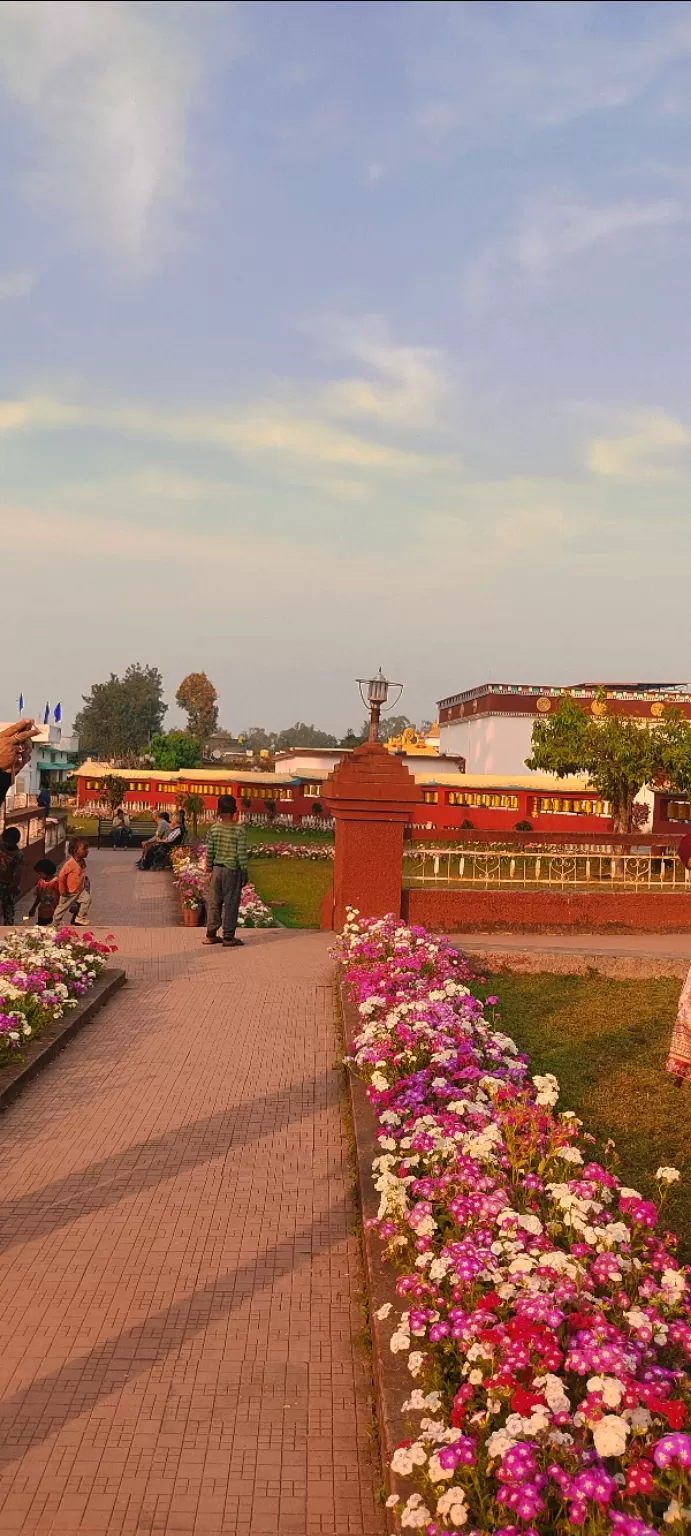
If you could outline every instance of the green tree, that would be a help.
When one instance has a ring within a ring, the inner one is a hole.
[[[295,725],[280,732],[275,740],[275,751],[286,750],[293,747],[310,748],[326,748],[338,746],[338,742],[336,737],[320,730],[314,726],[298,721]]]
[[[691,725],[678,710],[666,709],[659,724],[646,725],[627,717],[605,713],[594,719],[586,715],[572,699],[565,698],[551,718],[535,720],[532,736],[532,754],[526,761],[528,769],[551,772],[561,777],[578,773],[587,775],[593,787],[611,804],[614,830],[627,833],[632,829],[634,800],[644,785],[663,782],[677,792],[687,792],[691,785]],[[607,709],[602,696],[599,702]]]
[[[79,739],[81,752],[107,759],[134,758],[147,749],[152,734],[161,730],[166,707],[163,701],[163,681],[160,671],[154,667],[131,664],[121,678],[112,672],[107,682],[93,684],[89,695],[83,696],[83,706],[75,718],[74,727]]]
[[[201,766],[202,762],[201,744],[199,739],[184,731],[172,731],[165,733],[156,733],[151,740],[150,751],[155,767],[161,769],[174,770]]]
[[[127,781],[115,774],[110,774],[105,776],[101,782],[101,790],[102,798],[106,800],[112,813],[123,803],[127,789]]]
[[[185,677],[179,686],[176,695],[176,702],[187,713],[189,734],[197,738],[203,745],[216,728],[218,722],[217,691],[204,672],[192,673]]]
[[[190,793],[181,799],[179,803],[186,815],[191,820],[193,838],[195,842],[198,840],[198,826],[199,818],[203,812],[204,808],[204,800],[201,795],[194,793]]]

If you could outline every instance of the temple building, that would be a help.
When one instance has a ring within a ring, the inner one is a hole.
[[[596,718],[606,712],[623,715],[650,724],[661,717],[666,706],[673,705],[691,720],[691,692],[686,684],[646,683],[583,683],[569,687],[488,683],[439,700],[440,753],[444,756],[464,759],[466,773],[526,775],[525,759],[530,755],[533,724],[539,718],[554,712],[562,698],[569,697],[582,709]]]

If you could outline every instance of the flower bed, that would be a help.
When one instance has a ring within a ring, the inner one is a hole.
[[[174,883],[177,889],[184,909],[198,912],[208,904],[209,879],[205,865],[205,844],[199,844],[189,850],[173,850],[171,857],[174,873]],[[243,886],[238,917],[238,927],[268,928],[278,926],[270,908],[261,901],[252,883]]]
[[[41,927],[30,930],[12,930],[0,942],[0,1067],[16,1061],[28,1045],[33,1043],[49,1025],[59,1020],[68,1009],[74,1008],[106,966],[108,957],[117,947],[108,941],[102,944],[87,932],[78,934],[67,928],[57,931]]]
[[[256,844],[250,847],[249,852],[251,858],[256,859],[278,858],[301,859],[313,861],[334,861],[334,846],[303,843],[277,842]]]
[[[402,1410],[410,1416],[411,1438],[397,1448],[390,1464],[396,1480],[412,1478],[414,1491],[388,1497],[399,1527],[445,1536],[463,1527],[470,1536],[532,1536],[582,1529],[586,1536],[633,1536],[688,1531],[691,1518],[691,1435],[684,1432],[690,1405],[691,1312],[688,1279],[674,1257],[675,1238],[657,1231],[659,1207],[621,1184],[611,1170],[611,1142],[601,1163],[589,1160],[588,1137],[573,1114],[556,1112],[559,1087],[552,1075],[531,1077],[529,1065],[510,1039],[487,1020],[467,985],[467,968],[447,941],[389,920],[358,923],[352,914],[338,946],[348,996],[359,1009],[360,1025],[351,1060],[363,1077],[381,1129],[374,1173],[381,1204],[375,1226],[387,1259],[400,1270],[395,1289],[405,1311],[386,1304],[376,1316],[390,1330],[390,1351],[407,1355],[412,1388]],[[661,1204],[678,1171],[661,1167],[657,1175]]]

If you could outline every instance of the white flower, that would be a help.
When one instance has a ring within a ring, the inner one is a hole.
[[[682,1521],[687,1523],[691,1521],[691,1508],[686,1507],[682,1507],[676,1499],[672,1499],[663,1517],[665,1523],[674,1524]]]
[[[401,1526],[414,1529],[421,1529],[432,1520],[431,1513],[424,1504],[419,1494],[413,1494],[408,1500],[401,1513]]]
[[[603,1402],[607,1407],[616,1408],[620,1406],[624,1393],[623,1385],[614,1377],[597,1375],[588,1379],[587,1386],[589,1392],[600,1392]]]
[[[385,1507],[390,1508],[395,1508],[400,1502],[400,1497],[396,1493],[389,1495],[386,1501]]]
[[[532,1081],[537,1090],[536,1103],[542,1106],[551,1107],[556,1104],[559,1096],[560,1088],[557,1078],[551,1073],[533,1076]]]
[[[663,1183],[670,1184],[677,1182],[681,1176],[679,1171],[672,1167],[661,1166],[657,1169],[655,1177],[659,1181]]]
[[[385,1076],[379,1071],[375,1071],[370,1080],[373,1087],[379,1091],[384,1092],[388,1090],[389,1084]]]
[[[410,1334],[399,1328],[392,1336],[390,1340],[390,1349],[392,1353],[401,1352],[410,1349]]]
[[[418,1351],[412,1351],[408,1358],[408,1367],[412,1375],[415,1377],[420,1374],[424,1364],[425,1355]]]
[[[618,1415],[606,1414],[595,1426],[593,1432],[593,1438],[596,1450],[601,1457],[620,1456],[624,1454],[630,1431],[630,1427],[626,1421]]]
[[[392,1309],[392,1303],[386,1302],[376,1311],[375,1316],[380,1320],[385,1320],[389,1315]]]
[[[440,1463],[438,1454],[435,1453],[430,1457],[427,1470],[430,1480],[434,1483],[452,1478],[454,1474],[454,1468],[443,1468]]]
[[[516,1440],[505,1428],[501,1428],[490,1435],[487,1441],[487,1450],[490,1457],[493,1458],[497,1457],[503,1458],[510,1449],[515,1445]]]
[[[580,1151],[575,1146],[569,1146],[560,1149],[558,1154],[562,1161],[566,1161],[575,1165],[582,1165],[584,1160]]]
[[[679,1300],[685,1291],[686,1285],[685,1275],[682,1272],[668,1268],[663,1273],[661,1277],[661,1285],[662,1289],[670,1293],[674,1300]]]
[[[437,1515],[447,1519],[454,1525],[460,1527],[467,1523],[467,1506],[464,1492],[461,1488],[456,1486],[447,1490],[438,1498],[436,1509]]]

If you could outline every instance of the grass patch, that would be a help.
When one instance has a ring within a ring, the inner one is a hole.
[[[620,1162],[618,1176],[650,1198],[657,1192],[653,1176],[658,1165],[673,1165],[682,1171],[682,1182],[672,1189],[665,1207],[664,1226],[670,1225],[680,1239],[680,1251],[687,1262],[691,1259],[691,1123],[688,1088],[677,1089],[664,1069],[681,983],[675,978],[621,981],[601,976],[501,976],[488,977],[478,990],[482,996],[497,995],[501,1026],[529,1056],[534,1072],[553,1071],[561,1084],[560,1108],[574,1110],[597,1140],[595,1155],[610,1136],[615,1141]]]
[[[250,848],[259,844],[280,843],[290,843],[326,845],[335,843],[333,830],[319,830],[303,829],[293,826],[289,827],[261,826],[246,825],[247,840]]]
[[[275,902],[283,904],[277,909],[276,915],[279,921],[289,927],[304,928],[319,928],[321,900],[333,882],[333,865],[329,862],[311,862],[306,860],[278,859],[254,859],[250,857],[250,876],[261,899],[268,904]]]

